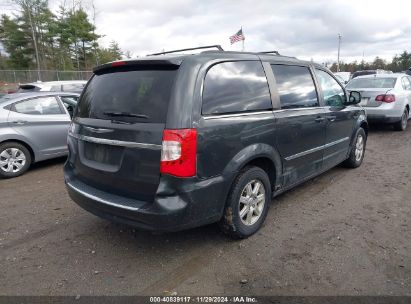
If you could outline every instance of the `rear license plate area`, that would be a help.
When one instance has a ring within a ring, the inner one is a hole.
[[[362,98],[360,104],[362,106],[366,106],[368,104],[369,98]]]
[[[88,142],[84,142],[84,157],[88,160],[109,165],[118,165],[122,158],[123,148],[121,147],[94,143]]]

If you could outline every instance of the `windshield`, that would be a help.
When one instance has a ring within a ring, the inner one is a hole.
[[[378,77],[373,77],[371,78],[357,78],[350,81],[346,87],[348,89],[370,88],[394,88],[396,82],[396,78],[392,78],[392,77],[388,78]]]
[[[76,117],[91,118],[129,122],[141,122],[164,123],[166,119],[167,110],[172,87],[177,70],[127,70],[98,75],[94,75],[87,87],[79,103]]]

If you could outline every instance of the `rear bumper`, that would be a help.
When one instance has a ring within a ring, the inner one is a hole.
[[[226,183],[221,176],[205,180],[189,179],[182,180],[169,176],[162,176],[156,196],[153,202],[145,202],[111,194],[111,193],[90,187],[72,176],[65,167],[65,180],[68,192],[72,200],[84,209],[104,219],[145,230],[170,232],[182,230],[204,225],[218,221],[222,214],[226,196]]]
[[[401,120],[401,117],[392,117],[385,115],[372,114],[368,114],[367,116],[367,120],[371,123],[395,123]]]
[[[392,103],[385,103],[377,107],[364,107],[366,112],[367,118],[370,122],[374,122],[393,123],[400,121],[405,107],[399,102]]]

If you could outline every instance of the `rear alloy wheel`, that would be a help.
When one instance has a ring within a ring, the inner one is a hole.
[[[271,187],[269,179],[265,171],[258,167],[247,167],[239,174],[234,182],[227,201],[222,220],[220,222],[220,226],[223,232],[234,238],[245,238],[253,234],[259,230],[263,223],[267,214],[269,203],[271,199]]]
[[[408,120],[408,116],[409,114],[407,109],[405,109],[400,121],[394,124],[394,129],[397,131],[404,131],[407,127]]]
[[[30,153],[27,148],[20,144],[12,142],[8,142],[0,145],[0,177],[7,178],[15,177],[20,175],[24,173],[29,167],[31,163],[31,157]]]

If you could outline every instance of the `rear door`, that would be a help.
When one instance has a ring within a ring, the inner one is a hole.
[[[313,175],[322,169],[322,164],[323,150],[325,142],[325,114],[324,109],[320,106],[312,73],[308,66],[304,66],[277,64],[271,64],[274,75],[276,85],[280,100],[281,110],[274,111],[277,123],[276,141],[277,147],[283,161],[283,184],[285,187],[290,186],[303,179]]]
[[[168,105],[174,81],[177,71],[177,67],[155,67],[123,67],[106,69],[98,74],[94,75],[86,87],[75,111],[73,128],[70,134],[69,143],[72,154],[69,159],[75,177],[90,186],[116,194],[146,201],[152,200],[159,185],[162,135],[165,127]]]
[[[316,76],[320,87],[322,101],[326,114],[326,144],[324,150],[323,162],[325,168],[331,167],[341,162],[346,159],[348,152],[350,140],[356,119],[358,118],[360,109],[355,106],[345,106],[345,102],[347,97],[344,90],[336,80],[326,71],[319,69],[315,69]]]
[[[70,118],[59,101],[53,96],[44,96],[25,100],[14,103],[10,109],[10,113],[8,118],[9,124],[15,131],[24,136],[27,140],[33,144],[42,157],[47,157],[67,152],[67,135],[70,122]]]

